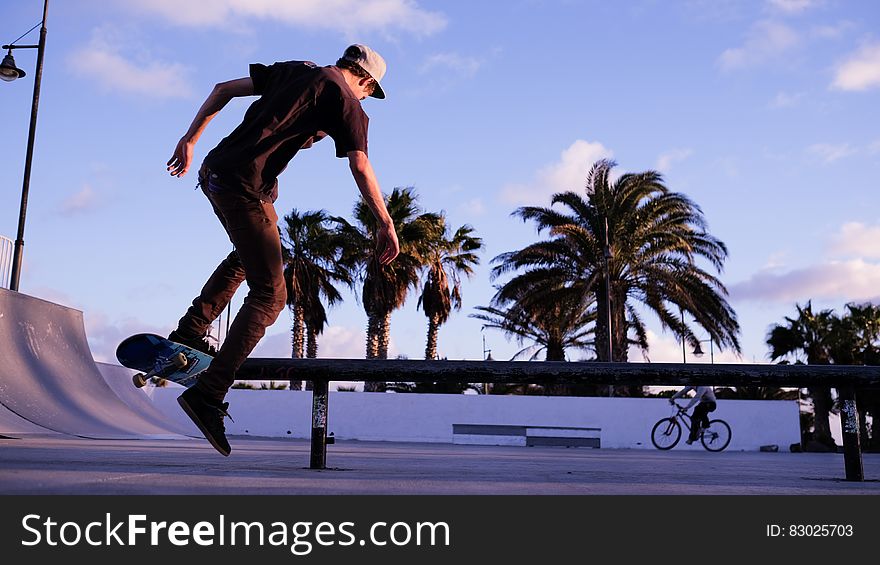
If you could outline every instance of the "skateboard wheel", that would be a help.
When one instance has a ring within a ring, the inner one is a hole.
[[[182,351],[174,357],[172,361],[175,366],[179,369],[183,368],[187,366],[188,362],[186,355]]]
[[[135,387],[140,388],[144,387],[146,384],[146,375],[142,373],[138,373],[132,376],[132,380]]]

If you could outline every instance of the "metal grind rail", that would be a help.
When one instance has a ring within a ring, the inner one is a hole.
[[[846,481],[864,481],[856,398],[856,390],[870,388],[880,388],[880,367],[831,365],[705,364],[568,362],[457,361],[251,358],[247,360],[236,376],[236,380],[312,380],[313,390],[310,469],[326,469],[326,440],[330,381],[435,382],[448,381],[482,383],[530,384],[583,384],[661,386],[771,386],[797,388],[820,386],[837,389],[842,405],[840,413],[844,450]]]

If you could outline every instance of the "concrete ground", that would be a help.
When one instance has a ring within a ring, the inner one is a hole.
[[[233,452],[228,459],[218,454],[203,440],[93,440],[56,436],[0,440],[0,494],[487,494],[611,495],[626,494],[812,495],[817,494],[880,494],[880,454],[864,454],[865,482],[845,481],[843,455],[814,453],[702,452],[541,447],[506,447],[441,444],[341,441],[328,447],[327,470],[309,470],[309,442],[302,440],[257,439],[250,437],[231,437]]]

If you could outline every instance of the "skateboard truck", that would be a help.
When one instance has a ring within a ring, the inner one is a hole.
[[[138,373],[132,376],[133,384],[138,388],[143,388],[151,378],[158,376],[169,368],[173,367],[174,369],[179,370],[184,368],[190,363],[184,352],[180,352],[168,358],[163,358],[158,360],[152,370],[147,373]]]

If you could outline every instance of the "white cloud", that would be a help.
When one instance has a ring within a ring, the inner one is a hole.
[[[880,88],[880,42],[865,45],[856,52],[852,54],[835,68],[835,76],[831,88],[846,91],[863,91],[873,88]]]
[[[763,268],[764,270],[776,269],[784,267],[786,263],[787,253],[785,252],[777,252],[770,255],[767,260]]]
[[[366,340],[366,335],[362,330],[339,326],[329,326],[318,339],[318,358],[363,359],[365,354]],[[291,335],[289,330],[279,333],[265,336],[252,353],[251,357],[270,358],[291,358]],[[334,390],[338,387],[353,388],[358,391],[363,391],[363,381],[331,381],[329,390]],[[392,338],[389,344],[389,358],[396,358],[399,352]]]
[[[252,353],[250,357],[271,358],[290,358],[292,352],[291,335],[289,331],[282,333],[267,335],[261,340]]]
[[[796,31],[781,23],[766,20],[755,23],[752,27],[743,46],[725,50],[718,59],[718,63],[722,70],[729,71],[752,67],[776,60],[788,53],[800,44],[800,38]]]
[[[629,362],[636,363],[642,362],[663,363],[707,363],[743,363],[742,358],[732,351],[720,351],[713,344],[711,352],[708,341],[700,343],[704,354],[699,356],[693,354],[693,347],[687,344],[683,353],[681,340],[676,336],[670,333],[658,334],[649,329],[646,333],[649,347],[648,359],[644,359],[641,350],[635,346],[631,346],[628,352]],[[697,335],[699,336],[698,330],[694,330]],[[708,334],[705,339],[708,340]]]
[[[649,347],[646,359],[641,349],[635,346],[630,346],[628,353],[629,362],[681,363],[683,357],[680,339],[670,334],[658,334],[651,330],[647,330],[647,339]]]
[[[527,184],[511,184],[504,187],[501,193],[501,199],[508,203],[524,205],[540,205],[546,203],[554,193],[569,191],[581,191],[585,186],[587,174],[594,163],[600,159],[613,157],[613,152],[599,142],[591,142],[583,140],[577,140],[561,154],[560,161],[544,167],[537,172],[533,181]]]
[[[880,225],[869,226],[859,222],[850,222],[843,225],[838,233],[833,236],[829,245],[829,252],[837,257],[853,257],[865,259],[880,259]]]
[[[366,335],[363,330],[340,326],[329,326],[318,338],[318,357],[323,358],[364,358],[366,346]],[[291,356],[291,335],[289,330],[279,333],[265,336],[254,350],[252,357],[288,358]],[[389,358],[394,358],[399,353],[393,340],[389,344]]]
[[[810,36],[822,39],[836,39],[849,36],[853,30],[857,28],[857,25],[851,21],[847,20],[843,20],[835,24],[817,25],[810,29]]]
[[[856,149],[847,144],[837,144],[820,143],[811,145],[807,149],[807,153],[820,159],[826,164],[830,164],[843,158],[848,157],[856,153]]]
[[[411,97],[420,98],[424,96],[435,96],[462,89],[461,82],[474,78],[480,70],[489,62],[495,59],[501,54],[502,50],[498,48],[494,48],[479,56],[464,55],[454,52],[436,53],[426,57],[417,70],[425,78],[407,87],[406,93]]]
[[[779,302],[786,303],[811,299],[843,300],[847,301],[866,300],[874,301],[880,298],[880,264],[870,263],[860,258],[846,261],[831,261],[785,272],[773,271],[761,271],[746,280],[729,287],[731,297],[736,301]]]
[[[420,69],[420,73],[424,74],[438,71],[446,73],[450,72],[463,77],[473,77],[483,64],[481,60],[474,57],[465,56],[455,53],[439,53],[428,57]]]
[[[81,190],[65,199],[62,203],[60,210],[62,215],[67,216],[75,215],[87,212],[93,209],[98,203],[97,195],[90,185],[84,185]]]
[[[121,42],[117,33],[100,28],[94,31],[91,41],[87,46],[74,50],[68,58],[68,66],[77,75],[95,82],[107,91],[119,92],[154,98],[184,98],[190,96],[193,91],[186,78],[188,70],[183,64],[162,61],[146,60],[145,56],[136,60],[129,60],[122,52]]]
[[[770,107],[775,108],[787,108],[796,106],[804,97],[804,93],[795,93],[779,92],[770,103]]]
[[[447,19],[442,13],[424,10],[413,0],[179,0],[129,0],[125,5],[140,12],[156,15],[169,23],[182,26],[236,28],[247,20],[266,21],[313,29],[327,29],[344,33],[350,36],[374,31],[385,32],[400,30],[419,36],[428,36],[441,30],[447,25]]]
[[[481,216],[485,214],[485,204],[481,198],[475,198],[462,203],[459,207],[459,210],[472,216]]]
[[[685,160],[693,154],[693,150],[689,148],[678,148],[665,152],[659,156],[656,165],[656,170],[667,174],[674,164]]]
[[[772,10],[781,12],[787,14],[794,14],[801,13],[822,3],[820,0],[767,0],[767,4]]]
[[[779,253],[772,255],[766,266],[746,280],[728,286],[732,298],[737,301],[776,302],[784,303],[799,302],[812,299],[819,300],[850,301],[877,300],[880,295],[880,224],[869,225],[859,222],[847,222],[827,240],[824,251],[825,261],[799,268],[786,268],[785,254]]]
[[[154,333],[162,335],[167,335],[171,329],[157,327],[134,318],[129,318],[118,321],[111,321],[105,313],[94,309],[90,309],[84,315],[84,325],[90,348],[94,359],[99,362],[118,364],[115,352],[117,347],[122,340],[137,333]]]

